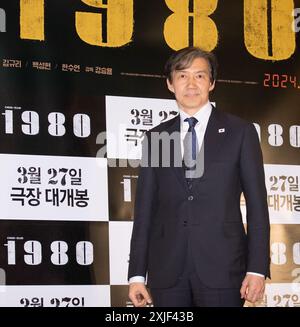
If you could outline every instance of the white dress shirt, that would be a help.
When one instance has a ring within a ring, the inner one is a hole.
[[[193,116],[198,120],[197,124],[195,126],[195,130],[197,137],[198,144],[200,149],[202,145],[204,138],[205,133],[207,126],[212,110],[212,106],[210,102],[207,102],[204,106],[199,109]],[[183,121],[187,118],[192,117],[180,109],[179,109],[180,121],[180,129],[181,147],[181,151],[182,157],[184,152],[184,146],[183,141],[188,130],[189,126],[188,122]],[[138,282],[145,283],[145,277],[141,276],[134,276],[129,279],[129,283]],[[257,275],[258,276],[265,277],[264,275],[257,273],[251,272],[247,272],[247,274]]]
[[[198,145],[199,145],[199,151],[201,147],[203,142],[205,133],[210,115],[211,115],[212,109],[210,102],[207,102],[198,112],[193,115],[198,121],[194,128],[196,133]],[[184,150],[184,146],[183,142],[189,127],[189,125],[187,121],[183,121],[187,118],[190,118],[191,116],[183,111],[184,110],[179,109],[180,119],[180,127],[181,149],[181,153],[183,157]]]

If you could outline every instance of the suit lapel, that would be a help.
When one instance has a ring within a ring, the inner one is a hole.
[[[180,116],[178,115],[174,120],[174,122],[167,130],[170,136],[173,132],[174,134],[174,146],[171,146],[170,153],[170,159],[171,157],[170,164],[171,168],[175,174],[182,186],[187,190],[187,186],[184,173],[184,170],[182,166],[182,155],[181,150],[180,129]],[[180,166],[176,166],[175,162],[176,164],[175,158],[177,158],[180,163]]]
[[[219,110],[213,107],[204,136],[204,173],[202,177],[195,181],[200,181],[204,178],[207,171],[212,161],[217,157],[224,140],[228,132],[228,128],[226,128],[226,123],[222,114]]]

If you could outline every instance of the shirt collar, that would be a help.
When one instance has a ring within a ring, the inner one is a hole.
[[[204,126],[206,126],[210,116],[212,110],[212,106],[210,102],[208,101],[205,105],[198,110],[193,116],[194,117],[197,119],[200,124],[204,124]],[[181,122],[181,126],[184,126],[182,125],[187,124],[187,122],[184,122],[185,119],[191,117],[190,115],[183,111],[184,110],[179,109],[180,118]]]

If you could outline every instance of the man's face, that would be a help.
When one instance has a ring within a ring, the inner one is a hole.
[[[199,108],[206,104],[209,98],[209,92],[214,89],[215,83],[211,83],[210,78],[209,67],[208,63],[206,59],[200,58],[196,58],[189,67],[182,70],[177,71],[173,72],[172,77],[172,83],[167,79],[167,83],[169,90],[175,94],[175,97],[180,108],[187,113],[192,115],[199,110]]]

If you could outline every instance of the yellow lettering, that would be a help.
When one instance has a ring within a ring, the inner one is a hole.
[[[80,38],[85,42],[91,45],[106,47],[120,47],[131,41],[133,30],[133,0],[81,0],[87,5],[101,9],[100,13],[76,12],[75,18],[76,30]]]
[[[45,39],[44,32],[44,0],[20,0],[20,38],[23,39],[39,40],[41,41]]]
[[[292,28],[294,16],[292,15],[294,7],[293,0],[245,0],[244,5],[244,31],[245,45],[250,54],[259,59],[272,60],[284,60],[291,57],[295,50],[295,33]]]
[[[164,25],[164,36],[167,43],[172,49],[177,50],[190,45],[198,46],[208,51],[212,50],[216,47],[218,40],[218,30],[213,20],[209,16],[217,9],[218,0],[165,0],[168,7],[173,13],[167,19]]]

